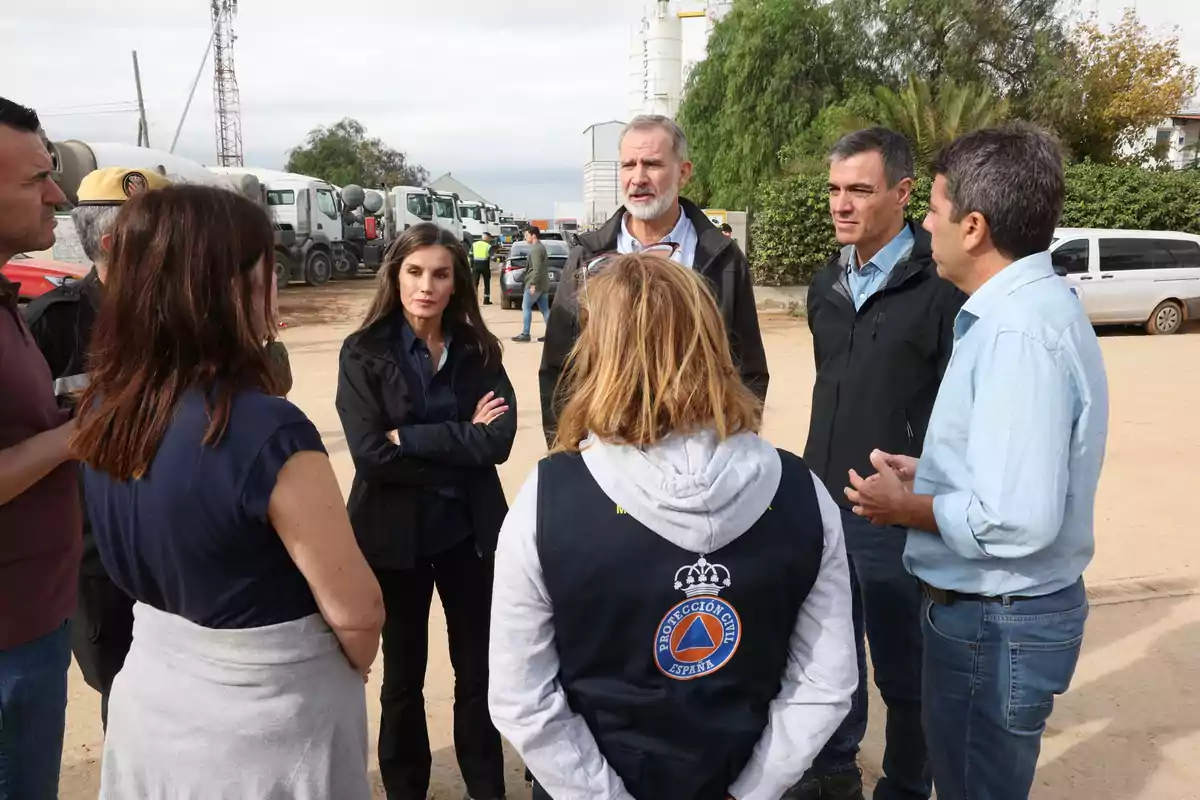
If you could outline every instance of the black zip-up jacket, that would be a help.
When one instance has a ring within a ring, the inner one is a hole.
[[[743,382],[764,402],[770,380],[759,326],[752,279],[747,259],[735,241],[722,235],[698,206],[681,197],[680,205],[695,229],[698,241],[692,269],[709,280],[724,318],[735,365],[739,369]],[[578,236],[579,244],[571,249],[548,321],[539,377],[543,429],[548,446],[553,445],[558,415],[567,400],[558,391],[565,361],[579,334],[576,274],[588,259],[600,254],[616,251],[625,211],[622,207],[601,229]]]
[[[408,392],[392,332],[394,323],[389,316],[347,338],[341,351],[336,406],[356,470],[347,507],[357,540],[371,567],[378,569],[409,569],[415,561],[419,537],[419,505],[424,494],[419,488],[451,484],[462,487],[478,552],[492,554],[508,507],[496,467],[508,459],[517,429],[516,395],[501,363],[486,364],[477,351],[459,351],[446,369],[455,369],[450,382],[458,403],[460,421],[412,425]],[[471,423],[477,403],[489,390],[506,399],[510,410],[489,425]],[[386,437],[388,431],[404,428],[403,451]]]
[[[844,494],[851,468],[865,478],[875,472],[868,459],[873,449],[919,457],[938,388],[952,352],[954,319],[967,296],[937,274],[928,233],[910,222],[915,244],[908,258],[896,264],[885,286],[868,299],[858,312],[851,299],[848,280],[849,247],[833,257],[814,278],[807,296],[808,323],[813,336],[816,371],[810,427],[804,459],[840,505],[851,508]]]

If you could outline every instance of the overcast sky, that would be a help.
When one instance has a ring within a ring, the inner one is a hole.
[[[644,0],[458,0],[425,5],[409,1],[358,6],[326,0],[240,0],[235,53],[241,96],[246,165],[281,169],[288,149],[302,142],[309,129],[350,115],[437,177],[447,171],[501,206],[536,217],[551,214],[553,202],[582,200],[582,130],[592,123],[627,117],[629,30],[640,14]],[[4,47],[0,94],[38,108],[51,139],[136,142],[136,116],[121,109],[136,98],[129,51],[138,50],[153,147],[168,148],[209,37],[209,0],[57,0],[53,4],[0,0],[5,7],[0,26]],[[208,164],[215,163],[211,58],[205,68],[176,152]],[[1139,0],[1139,14],[1155,30],[1178,24],[1189,61],[1200,64],[1200,16],[1185,11],[1192,3],[1175,0]],[[700,56],[702,21],[695,21],[686,35],[685,59]],[[1124,0],[1098,0],[1103,19],[1117,19]],[[1082,0],[1085,11],[1096,7],[1096,0]]]

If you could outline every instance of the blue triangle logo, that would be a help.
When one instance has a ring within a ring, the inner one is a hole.
[[[695,649],[702,649],[711,650],[716,646],[701,617],[697,616],[693,620],[676,648],[677,653]]]

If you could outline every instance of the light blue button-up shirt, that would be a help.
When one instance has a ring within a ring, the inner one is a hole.
[[[850,291],[856,310],[861,310],[867,299],[885,286],[896,265],[910,255],[914,244],[914,236],[907,222],[901,232],[864,265],[859,266],[857,248],[853,249],[850,261],[846,268]]]
[[[680,215],[676,225],[672,230],[661,242],[670,242],[680,245],[670,259],[683,266],[693,269],[698,240],[698,234],[681,206],[679,206]],[[624,254],[635,253],[646,247],[657,243],[642,243],[635,239],[628,229],[629,216],[627,212],[623,217],[617,241],[617,252]]]
[[[934,587],[989,596],[1048,594],[1076,583],[1094,554],[1094,501],[1107,441],[1108,397],[1105,369],[1097,339],[1078,299],[1054,272],[1048,252],[1014,262],[991,279],[968,299],[955,320],[955,346],[932,413],[914,485],[915,493],[934,496],[933,508],[940,534],[910,530],[903,560],[909,572]]]

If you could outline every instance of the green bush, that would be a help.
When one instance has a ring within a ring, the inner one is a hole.
[[[1105,166],[1087,163],[1067,167],[1067,196],[1060,225],[1067,227],[1166,230],[1200,233],[1200,171],[1156,172],[1133,167]],[[838,249],[828,205],[826,177],[798,174],[773,180],[761,188],[751,224],[750,260],[756,282],[763,285],[805,285]],[[909,212],[910,219],[921,220],[927,212],[930,180],[918,179]]]

